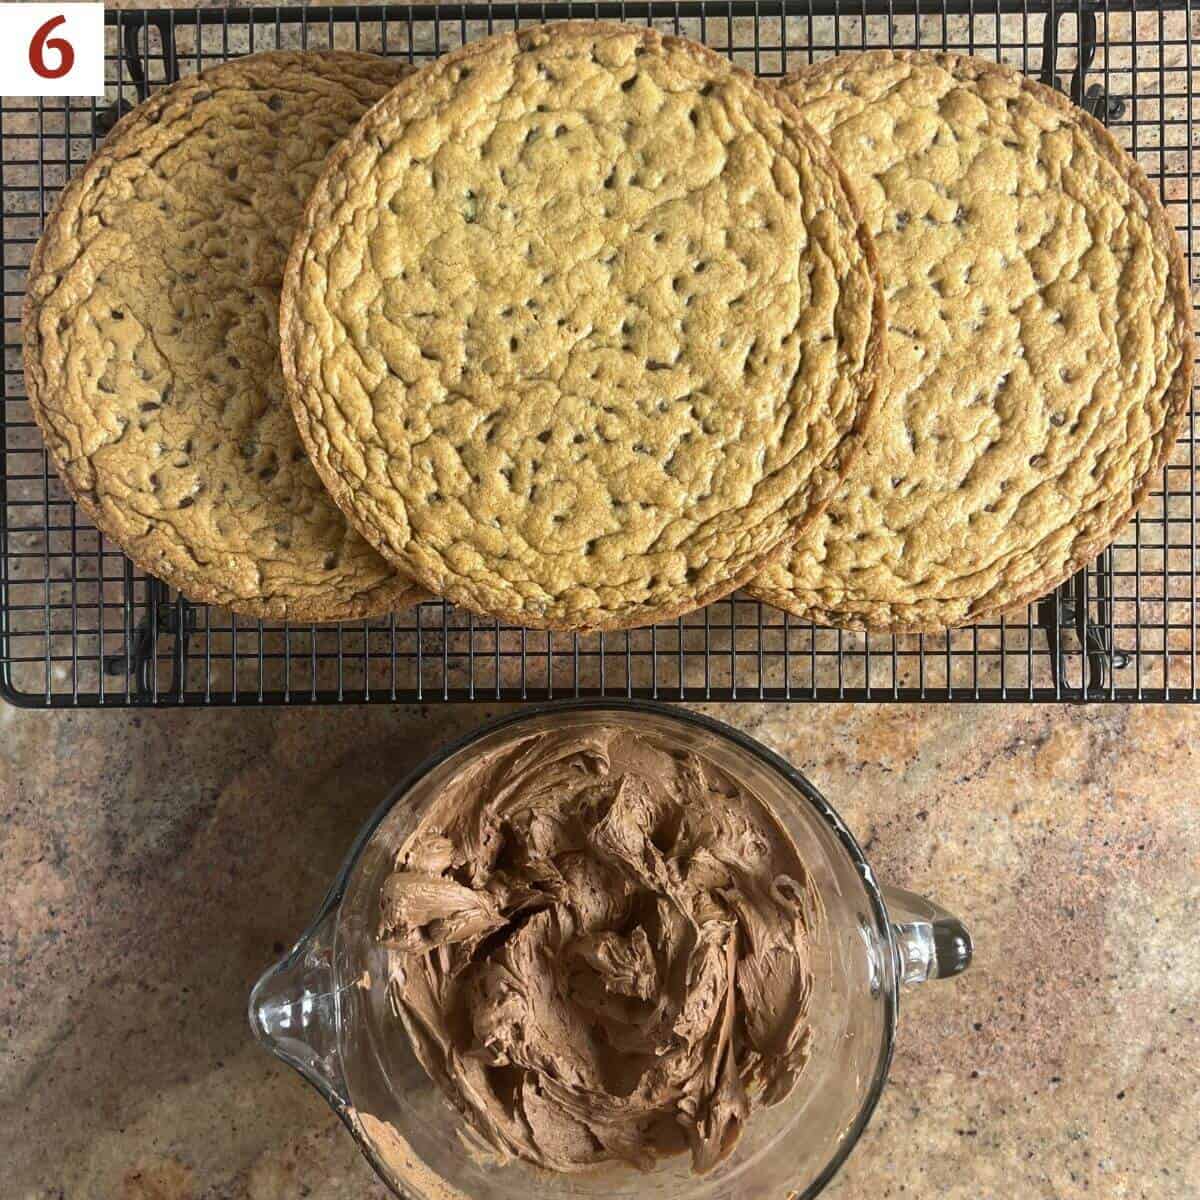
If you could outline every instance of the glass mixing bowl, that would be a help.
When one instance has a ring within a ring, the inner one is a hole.
[[[313,923],[287,956],[264,974],[250,996],[250,1021],[257,1039],[314,1085],[345,1123],[380,1176],[404,1200],[615,1200],[795,1200],[817,1196],[852,1149],[877,1103],[891,1061],[900,987],[959,973],[970,963],[972,941],[960,922],[920,896],[880,885],[857,843],[832,807],[798,771],[747,735],[690,711],[648,704],[596,701],[534,708],[491,724],[437,753],[396,787],[359,834]],[[517,1160],[501,1165],[469,1153],[460,1135],[462,1121],[416,1060],[403,1027],[390,1013],[385,992],[385,951],[375,942],[379,892],[397,850],[446,781],[477,755],[543,730],[583,729],[598,722],[621,724],[666,747],[698,752],[743,782],[771,807],[790,833],[822,896],[826,917],[814,950],[813,1054],[789,1099],[753,1113],[733,1154],[703,1178],[691,1173],[689,1155],[668,1157],[647,1173],[615,1163],[570,1176],[544,1171]]]

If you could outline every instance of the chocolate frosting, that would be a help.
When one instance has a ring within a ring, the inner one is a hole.
[[[424,1067],[491,1150],[564,1172],[615,1159],[648,1169],[658,1157],[690,1149],[694,1171],[706,1172],[731,1152],[754,1105],[775,1104],[789,1094],[810,1053],[811,942],[821,915],[820,899],[790,838],[763,802],[712,762],[614,726],[537,734],[480,757],[449,782],[400,851],[382,890],[379,936],[390,952],[389,997]]]

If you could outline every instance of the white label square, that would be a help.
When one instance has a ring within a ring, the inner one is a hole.
[[[102,3],[19,3],[0,3],[0,94],[7,96],[76,97],[104,96],[104,7]]]

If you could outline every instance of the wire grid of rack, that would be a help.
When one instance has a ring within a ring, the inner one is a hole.
[[[3,421],[0,425],[0,691],[10,702],[34,706],[200,705],[524,698],[595,695],[701,700],[1198,700],[1196,403],[1172,458],[1140,513],[1096,562],[1026,612],[940,635],[893,637],[817,628],[738,596],[666,625],[618,634],[577,636],[528,631],[432,603],[382,619],[329,626],[293,626],[252,621],[188,602],[136,569],[80,515],[47,462],[24,395],[20,353],[20,309],[27,264],[47,211],[70,173],[85,161],[120,114],[164,82],[244,52],[273,48],[354,47],[423,62],[474,38],[543,20],[580,17],[644,22],[703,41],[760,75],[771,77],[822,56],[876,46],[947,48],[1003,60],[1061,89],[1104,121],[1158,185],[1190,259],[1200,231],[1192,167],[1200,124],[1192,45],[1200,31],[1190,0],[1151,3],[1033,0],[703,0],[697,3],[487,4],[119,11],[106,14],[107,95],[101,100],[0,101],[0,193],[4,314]]]

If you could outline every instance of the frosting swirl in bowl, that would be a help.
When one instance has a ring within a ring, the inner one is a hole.
[[[754,1106],[777,1103],[789,1094],[810,1053],[811,942],[821,922],[821,901],[791,839],[766,804],[727,773],[696,753],[673,750],[614,724],[585,732],[543,732],[482,756],[448,783],[402,847],[382,890],[378,936],[390,952],[389,999],[425,1069],[492,1152],[571,1172],[613,1159],[649,1169],[658,1157],[690,1149],[694,1171],[705,1173],[731,1152]]]

